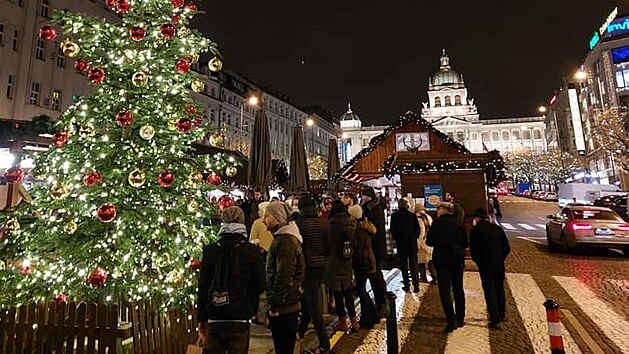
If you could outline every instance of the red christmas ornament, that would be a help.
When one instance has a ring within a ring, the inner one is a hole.
[[[200,118],[195,118],[193,121],[193,125],[196,127],[200,126],[202,122],[202,119]]]
[[[208,176],[207,181],[208,183],[214,185],[219,185],[221,182],[221,176],[215,173],[212,173]]]
[[[88,75],[88,79],[93,83],[100,83],[104,81],[106,75],[104,70],[100,68],[94,68],[89,70]]]
[[[175,24],[178,24],[180,21],[180,16],[176,14],[174,14],[171,18],[171,22]]]
[[[93,186],[101,182],[101,177],[99,173],[95,171],[91,171],[93,172],[90,172],[84,176],[83,181],[86,186]]]
[[[108,276],[106,271],[103,269],[99,267],[97,267],[95,271],[90,274],[87,279],[87,282],[94,287],[98,287],[103,285],[107,279]]]
[[[108,7],[115,8],[117,4],[117,0],[105,0],[105,2]]]
[[[166,170],[161,172],[160,172],[158,176],[158,183],[163,187],[168,187],[172,185],[174,183],[175,177],[172,171]]]
[[[171,0],[172,6],[175,8],[179,8],[183,7],[184,3],[184,0]]]
[[[136,26],[135,26],[131,28],[130,32],[131,38],[135,41],[140,41],[145,38],[145,31],[142,27]]]
[[[24,274],[22,275],[27,276],[31,274],[32,272],[32,270],[30,266],[22,266],[20,269],[21,274]]]
[[[117,211],[114,205],[108,203],[99,207],[97,211],[97,217],[100,221],[104,223],[108,223],[114,220],[117,214]]]
[[[50,41],[54,40],[57,36],[56,31],[52,26],[43,26],[39,31],[39,37],[44,40],[46,41]]]
[[[176,64],[176,69],[179,74],[183,74],[187,73],[190,69],[190,62],[186,60],[180,59]]]
[[[68,296],[62,293],[58,293],[54,298],[54,301],[58,304],[64,303],[68,303],[69,298],[68,297]]]
[[[118,126],[124,127],[130,125],[132,122],[132,116],[130,112],[126,110],[121,110],[116,116],[116,122]]]
[[[194,259],[190,259],[188,263],[189,267],[193,270],[197,270],[200,269],[201,265],[201,261]]]
[[[116,6],[116,9],[119,13],[124,14],[128,13],[131,9],[131,5],[129,1],[127,0],[119,0]]]
[[[8,183],[21,182],[23,178],[24,172],[21,168],[17,167],[12,167],[6,170],[4,175]]]
[[[193,3],[189,3],[185,5],[185,8],[191,11],[197,11],[197,5]]]
[[[52,140],[53,145],[58,148],[62,148],[63,147],[67,144],[68,140],[68,136],[67,132],[63,131],[54,134]]]
[[[74,66],[75,69],[80,72],[85,72],[90,69],[90,64],[88,61],[80,59],[79,59],[75,61]]]
[[[168,24],[164,24],[160,26],[160,32],[164,38],[169,39],[173,37],[176,33],[176,27],[173,25],[169,23]]]
[[[190,114],[194,114],[196,111],[196,107],[193,105],[189,105],[187,108],[187,112],[192,113]]]
[[[218,202],[219,208],[221,211],[228,207],[236,205],[233,199],[225,195],[226,196],[221,197]]]
[[[178,120],[176,124],[176,128],[179,132],[183,134],[187,133],[192,129],[193,125],[191,120],[187,118],[182,118]]]

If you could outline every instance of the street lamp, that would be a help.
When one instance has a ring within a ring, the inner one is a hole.
[[[547,112],[547,108],[544,106],[539,106],[538,108],[538,112],[541,113],[545,113]]]
[[[244,128],[243,130],[244,122],[244,104],[241,104],[240,115],[240,124],[239,145],[239,151],[243,152],[242,151],[242,141],[244,133]],[[257,106],[259,102],[259,100],[257,96],[252,96],[248,98],[247,103],[251,106]]]
[[[305,123],[307,127],[311,128],[311,151],[313,155],[314,153],[314,127],[315,123],[314,119],[310,118],[308,118]]]
[[[346,138],[347,140],[349,136],[348,133],[344,132],[342,134],[342,139],[346,140]]]
[[[586,72],[582,70],[578,70],[574,75],[574,78],[577,80],[582,81],[588,78],[586,77],[588,76]]]

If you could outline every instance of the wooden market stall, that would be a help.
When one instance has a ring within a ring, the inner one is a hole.
[[[398,175],[402,197],[412,193],[413,198],[424,198],[424,185],[442,185],[443,194],[449,192],[455,195],[457,201],[469,215],[478,207],[487,205],[487,186],[492,187],[503,178],[503,166],[502,159],[497,151],[473,154],[461,144],[435,128],[424,119],[409,111],[380,135],[373,138],[370,143],[345,166],[340,171],[336,178],[362,183],[383,177],[396,180]]]

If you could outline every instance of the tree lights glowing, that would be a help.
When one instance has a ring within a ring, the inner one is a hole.
[[[0,225],[4,225],[0,240],[0,308],[41,300],[70,301],[128,301],[148,299],[167,307],[187,305],[194,302],[197,272],[203,244],[213,236],[211,230],[201,226],[200,219],[216,211],[204,198],[204,191],[217,187],[202,182],[210,175],[215,182],[226,170],[233,172],[236,159],[220,154],[198,158],[190,147],[191,143],[202,139],[208,132],[201,118],[203,109],[192,100],[189,90],[201,81],[199,75],[188,69],[198,58],[198,53],[210,51],[214,56],[210,66],[211,71],[222,67],[216,44],[187,27],[197,6],[169,0],[107,1],[106,5],[121,16],[121,23],[112,24],[84,15],[61,12],[52,16],[52,26],[43,27],[39,35],[48,40],[65,33],[64,48],[76,55],[74,67],[94,85],[94,94],[82,98],[62,114],[56,125],[52,149],[37,156],[35,174],[50,184],[33,189],[34,202],[12,215],[0,215]]]

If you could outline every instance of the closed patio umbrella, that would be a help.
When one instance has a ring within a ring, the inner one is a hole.
[[[303,129],[299,126],[294,128],[293,134],[293,138],[291,146],[290,167],[289,186],[289,192],[294,193],[299,193],[309,191],[309,178],[304,139]]]
[[[271,182],[272,174],[271,143],[267,116],[262,108],[256,112],[252,137],[248,168],[248,183],[250,188],[259,188],[263,193],[268,195],[268,188]]]
[[[340,163],[338,155],[338,148],[336,139],[329,139],[328,151],[327,170],[328,186],[328,190],[332,195],[337,196],[339,189],[339,183],[331,180],[340,169]]]

